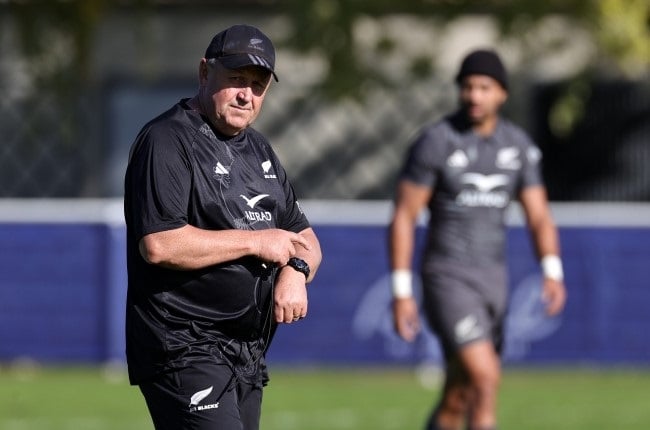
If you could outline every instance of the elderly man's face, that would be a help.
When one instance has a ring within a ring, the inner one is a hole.
[[[236,135],[254,122],[260,111],[272,76],[270,72],[257,66],[251,66],[238,69],[227,69],[217,61],[203,59],[200,66],[200,81],[199,98],[204,114],[208,116],[216,128],[222,133],[229,136]]]

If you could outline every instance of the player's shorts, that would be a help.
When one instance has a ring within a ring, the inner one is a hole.
[[[201,363],[191,367],[161,375],[150,381],[140,384],[140,389],[144,396],[156,430],[259,430],[262,396],[262,387],[238,382],[229,366],[209,363]]]
[[[424,311],[433,332],[439,337],[445,358],[453,356],[461,347],[479,340],[488,340],[493,343],[497,352],[501,352],[503,337],[504,322],[507,305],[507,285],[505,268],[501,265],[480,268],[448,262],[437,262],[428,266],[422,280]]]

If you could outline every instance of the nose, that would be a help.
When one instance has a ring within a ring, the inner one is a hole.
[[[246,103],[251,101],[252,100],[253,92],[251,87],[249,86],[244,86],[239,89],[238,95],[238,99],[241,101]]]
[[[471,88],[466,88],[462,93],[463,98],[468,102],[472,103],[474,104],[479,102],[481,98],[481,92],[479,88],[473,87],[469,87]]]

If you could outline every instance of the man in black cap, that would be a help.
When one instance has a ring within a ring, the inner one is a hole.
[[[396,331],[404,340],[413,341],[420,328],[417,305],[412,293],[412,265],[416,224],[421,210],[428,208],[430,216],[427,239],[421,265],[423,306],[430,327],[440,340],[446,365],[446,379],[441,397],[433,410],[426,428],[432,430],[492,430],[496,428],[496,404],[500,373],[500,356],[507,297],[506,265],[504,259],[505,228],[504,212],[511,200],[516,198],[521,202],[544,276],[544,285],[539,298],[545,302],[548,315],[555,315],[562,310],[566,299],[557,232],[550,213],[539,167],[541,153],[522,130],[499,115],[500,108],[507,98],[508,83],[506,71],[498,55],[490,50],[478,50],[469,54],[463,61],[456,79],[460,94],[460,109],[442,120],[424,127],[412,145],[399,177],[389,235],[390,260],[392,272],[393,312]]]
[[[131,149],[125,180],[124,206],[127,229],[128,288],[126,318],[126,350],[130,383],[140,386],[156,429],[258,430],[263,386],[269,381],[264,358],[278,323],[296,323],[307,315],[307,283],[312,280],[322,258],[319,243],[297,200],[286,173],[267,140],[250,126],[259,113],[272,77],[276,79],[274,45],[258,28],[237,24],[214,36],[198,66],[199,88],[195,97],[184,99],[143,127]]]

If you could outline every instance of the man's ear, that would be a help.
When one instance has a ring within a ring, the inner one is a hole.
[[[205,85],[208,79],[209,67],[205,58],[202,58],[199,64],[199,84],[201,85]]]
[[[508,99],[508,95],[509,95],[508,91],[502,88],[503,93],[502,98],[501,104],[504,104]]]

